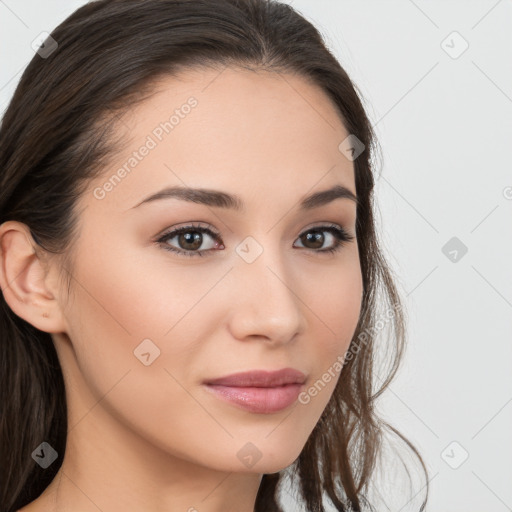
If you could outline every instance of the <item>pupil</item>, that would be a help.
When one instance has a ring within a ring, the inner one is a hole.
[[[185,247],[188,249],[196,249],[200,247],[201,245],[201,239],[202,235],[200,233],[196,232],[192,235],[191,236],[189,231],[188,233],[184,233],[180,235],[180,242],[184,241],[185,244],[193,244],[192,247]]]
[[[324,237],[322,233],[320,232],[311,232],[306,234],[306,239],[309,241],[313,241],[314,245],[314,248],[317,248],[322,247],[323,243],[323,239]]]

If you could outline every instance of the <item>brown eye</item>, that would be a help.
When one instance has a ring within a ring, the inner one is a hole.
[[[331,253],[340,250],[344,244],[351,241],[355,238],[347,233],[344,229],[334,225],[327,226],[321,226],[313,228],[301,234],[299,238],[305,247],[316,252],[325,253]],[[334,241],[334,245],[325,249],[321,249],[325,242],[329,242],[329,240]],[[327,232],[329,236],[323,235]]]
[[[201,256],[213,254],[213,249],[224,249],[220,236],[210,229],[200,226],[189,225],[168,232],[161,236],[157,241],[164,249],[181,255],[190,256]],[[332,253],[341,249],[342,246],[355,238],[347,233],[344,229],[334,225],[314,227],[302,233],[298,238],[304,248],[319,253]],[[202,247],[205,242],[205,234],[213,240],[207,247]],[[330,247],[322,248],[326,242],[330,244]],[[176,241],[172,244],[168,243],[176,238]]]
[[[310,231],[310,232],[303,234],[300,238],[303,244],[306,244],[310,248],[318,249],[322,247],[324,242],[325,236],[321,231]]]
[[[204,254],[211,254],[213,248],[223,248],[218,235],[209,229],[204,227],[191,225],[179,228],[166,233],[157,240],[165,249],[180,254],[188,256],[204,256]],[[199,250],[205,242],[205,234],[215,241]],[[168,242],[174,239],[176,239],[173,246]]]

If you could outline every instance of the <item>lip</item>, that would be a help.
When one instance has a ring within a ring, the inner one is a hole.
[[[212,385],[218,385],[236,387],[273,387],[282,386],[288,384],[303,384],[307,377],[301,372],[292,368],[284,368],[276,371],[256,370],[236,373],[216,379],[205,380],[205,384]]]
[[[256,370],[247,372],[242,372],[215,379],[204,381],[205,388],[219,398],[227,401],[241,408],[254,413],[267,414],[278,412],[287,408],[295,402],[306,379],[305,375],[301,372],[292,368],[285,368],[277,371]]]

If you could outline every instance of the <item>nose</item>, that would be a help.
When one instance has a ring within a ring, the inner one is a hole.
[[[299,297],[299,287],[300,283],[292,268],[287,268],[283,260],[283,255],[277,250],[266,249],[250,264],[242,258],[237,258],[234,269],[231,273],[234,293],[231,297],[232,305],[228,318],[229,327],[232,335],[237,339],[244,340],[260,338],[279,346],[290,342],[306,328],[306,319],[303,312],[306,307]]]

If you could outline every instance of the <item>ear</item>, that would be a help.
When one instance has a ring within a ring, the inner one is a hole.
[[[57,299],[58,293],[55,276],[58,269],[48,268],[42,257],[43,250],[37,247],[27,225],[17,221],[7,221],[0,225],[0,287],[7,303],[14,313],[41,331],[52,333],[67,332],[66,322]]]

